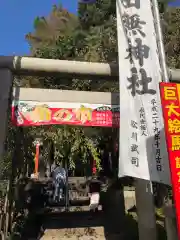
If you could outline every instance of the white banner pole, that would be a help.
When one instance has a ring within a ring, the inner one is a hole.
[[[155,236],[145,235],[145,234],[149,234],[149,230],[144,229],[143,224],[144,226],[144,221],[148,222],[149,221],[150,228],[152,227],[154,228],[154,232],[156,232],[156,225],[154,212],[153,191],[152,187],[152,183],[149,181],[143,183],[143,180],[137,179],[135,184],[136,186],[136,195],[137,209],[138,215],[139,239],[143,239],[148,238],[145,236],[150,236],[149,240],[150,239],[157,239],[157,234],[153,235]],[[164,48],[163,37],[161,27],[160,17],[159,12],[157,0],[152,0],[154,19],[155,17],[155,26],[159,51],[160,63],[162,71],[162,78],[164,82],[169,82],[168,69],[167,71],[165,52]],[[165,223],[166,221],[166,227],[168,240],[172,240],[172,238],[168,236],[173,236],[175,235],[174,231],[172,235],[172,230],[173,232],[175,228],[171,228],[171,220],[170,220],[166,218]],[[148,203],[146,206],[143,203],[144,201]],[[147,208],[148,209],[143,209],[143,206]],[[146,190],[147,187],[147,192]],[[147,195],[150,194],[149,196]],[[147,199],[146,201],[144,200]],[[152,215],[153,212],[153,217]]]
[[[156,103],[159,109],[160,102],[158,81],[161,79],[161,69],[159,63],[159,57],[157,54],[157,41],[155,32],[150,0],[145,5],[142,0],[116,0],[117,20],[118,41],[119,63],[120,91],[120,149],[119,176],[133,176],[135,179],[137,211],[138,215],[139,240],[157,240],[156,223],[154,201],[152,186],[152,181],[169,183],[169,180],[166,166],[167,162],[164,158],[167,153],[164,153],[163,139],[159,136],[160,141],[156,139],[161,130],[162,124],[162,115],[161,110],[154,112],[154,103]],[[147,123],[147,134],[143,135],[141,132],[142,128],[142,119],[139,115],[140,110],[144,111]],[[144,81],[146,85],[150,80],[152,89],[156,91],[141,91],[141,85]],[[153,119],[156,116],[157,121]],[[155,132],[158,128],[158,133]],[[152,107],[149,103],[152,103]]]
[[[139,240],[157,240],[156,217],[155,216],[154,198],[153,195],[152,182],[147,180],[140,179],[136,179],[135,182],[135,187],[136,203],[138,219]]]

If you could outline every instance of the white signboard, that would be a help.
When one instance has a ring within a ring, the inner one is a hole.
[[[161,71],[158,54],[155,29],[150,0],[117,0],[117,21],[118,39],[119,61],[120,95],[120,145],[119,176],[130,176],[143,179],[170,184],[170,177],[168,160],[165,141],[163,121],[161,109],[159,89],[159,83],[161,80]]]

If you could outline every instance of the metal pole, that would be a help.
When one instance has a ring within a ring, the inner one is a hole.
[[[160,16],[159,11],[158,4],[157,0],[152,0],[152,7],[155,21],[155,25],[157,38],[159,52],[160,62],[162,70],[162,77],[164,82],[169,82],[169,76],[166,64],[166,59],[164,46],[163,37],[161,26]]]
[[[162,77],[163,81],[168,83],[170,81],[169,76],[170,78],[166,64],[166,59],[164,45],[163,40],[163,36],[161,26],[160,16],[159,11],[158,4],[157,0],[152,0],[152,6],[155,22],[156,33],[157,37],[159,53],[160,61],[162,72]],[[169,240],[173,240],[177,239],[177,230],[176,226],[173,226],[173,222],[175,225],[175,221],[172,221],[172,217],[171,219],[168,214],[166,214],[165,219],[165,224],[167,235],[167,239]],[[166,208],[168,196],[168,191],[166,186],[162,186],[160,187],[164,187],[164,195],[160,197],[162,197],[164,201],[164,208]],[[172,207],[172,208],[174,207],[170,206],[168,207]]]

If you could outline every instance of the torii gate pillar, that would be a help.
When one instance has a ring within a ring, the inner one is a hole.
[[[0,68],[0,82],[1,80],[0,89],[0,124],[0,160],[2,159],[4,152],[4,146],[6,138],[7,127],[9,112],[8,112],[10,104],[11,104],[12,86],[13,80],[13,75],[11,71],[7,68]]]

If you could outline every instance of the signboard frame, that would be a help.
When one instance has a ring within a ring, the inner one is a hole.
[[[173,195],[175,203],[177,221],[178,233],[180,239],[180,84],[172,83],[168,83],[162,82],[164,83],[160,83],[160,90],[162,107],[164,122],[165,134],[166,138],[167,148],[169,159],[169,164],[170,168],[172,185]]]

